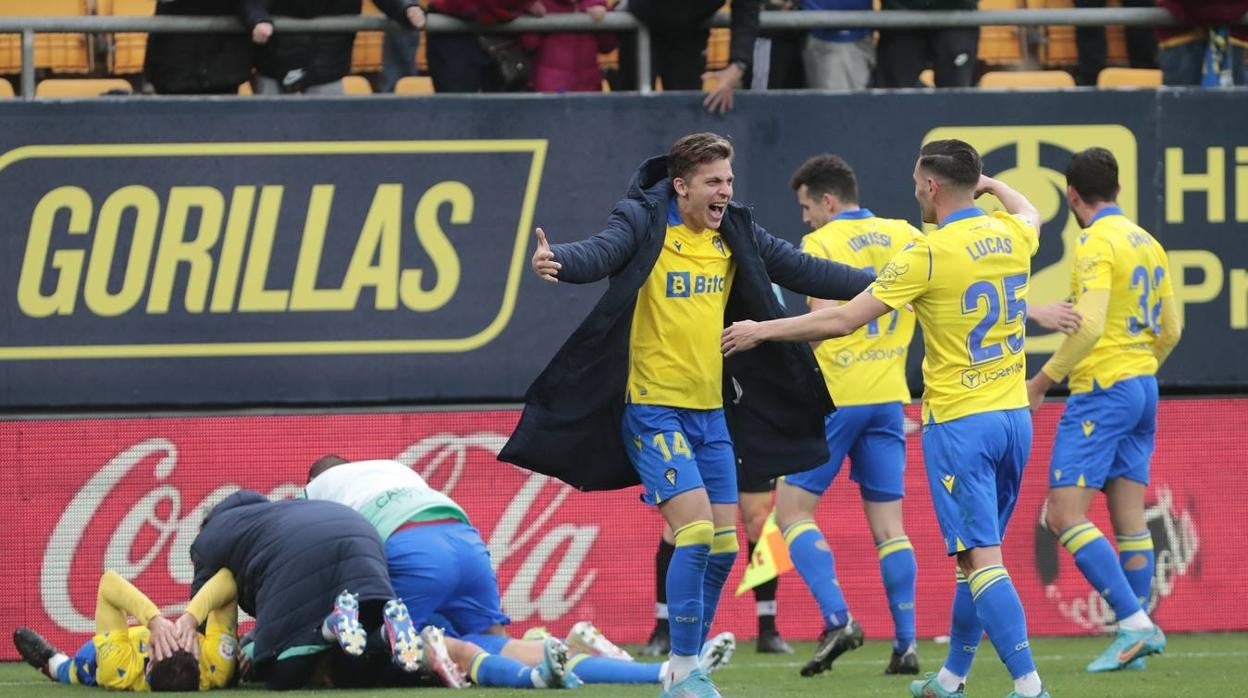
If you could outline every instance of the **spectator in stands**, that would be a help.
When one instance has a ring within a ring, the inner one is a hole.
[[[237,94],[238,86],[249,79],[252,67],[252,44],[245,35],[230,33],[148,33],[143,76],[155,92],[162,94]],[[155,12],[157,16],[212,16],[238,14],[239,8],[238,0],[159,0]]]
[[[342,78],[350,71],[355,34],[351,33],[306,33],[274,32],[273,16],[287,16],[299,18],[361,14],[362,0],[242,0],[242,16],[256,46],[254,90],[257,94],[343,94]],[[410,29],[421,29],[425,23],[425,13],[415,0],[374,0],[375,5],[393,20]]]
[[[755,42],[751,65],[743,81],[751,90],[786,89],[802,89],[808,86],[802,60],[803,51],[807,41],[807,31],[761,31]],[[765,11],[794,11],[798,9],[797,0],[765,0]]]
[[[848,28],[844,29],[821,29],[812,32],[804,50],[803,56],[808,84],[811,88],[838,90],[861,90],[867,87],[876,64],[876,53],[871,28]],[[801,0],[802,10],[872,10],[872,0]]]
[[[660,78],[665,90],[700,90],[704,81],[713,80],[716,85],[703,101],[709,111],[723,113],[732,108],[734,89],[739,86],[752,61],[753,48],[759,29],[759,16],[763,0],[731,0],[731,39],[729,64],[722,69],[706,73],[706,47],[709,34],[708,22],[723,4],[723,0],[626,0],[618,5],[628,10],[650,30],[653,77]],[[635,35],[631,33],[621,38],[619,89],[637,90]]]
[[[539,92],[596,92],[602,90],[602,73],[597,60],[598,53],[608,53],[617,47],[616,35],[605,32],[559,32],[555,33],[532,33],[521,36],[521,45],[532,57],[531,88]],[[585,12],[596,22],[602,21],[608,11],[607,0],[546,0],[542,4],[548,14]]]
[[[1159,60],[1165,85],[1200,85],[1212,87],[1248,84],[1248,71],[1244,63],[1244,49],[1248,44],[1248,26],[1238,23],[1248,12],[1248,0],[1158,0],[1157,4],[1170,12],[1183,26],[1159,27],[1157,31],[1160,42]]]
[[[390,25],[385,31],[383,37],[383,53],[382,68],[377,87],[377,92],[392,93],[400,78],[417,75],[416,60],[421,35],[419,31]]]
[[[1106,66],[1107,52],[1106,32],[1104,27],[1081,26],[1075,28],[1075,37],[1078,59],[1075,81],[1082,86],[1096,86],[1098,73]],[[1145,26],[1132,26],[1125,29],[1129,67],[1153,69],[1157,68],[1157,41],[1153,28]],[[1075,6],[1081,8],[1104,8],[1107,0],[1074,0]],[[1122,0],[1123,7],[1154,7],[1153,0]]]
[[[974,83],[979,35],[979,26],[974,27],[882,29],[879,34],[876,86],[888,88],[913,88],[924,87],[918,77],[929,64],[933,70],[935,87],[968,87]],[[882,0],[882,10],[977,10],[978,0]]]
[[[465,33],[432,33],[427,36],[427,62],[436,92],[498,92],[517,88],[513,83],[528,82],[528,67],[519,44],[505,36],[494,36]],[[509,22],[527,13],[540,17],[545,11],[544,5],[533,0],[430,0],[429,11],[488,26]]]

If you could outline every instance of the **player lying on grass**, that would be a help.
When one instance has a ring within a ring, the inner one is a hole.
[[[59,651],[34,630],[23,626],[13,632],[14,644],[25,661],[60,683],[101,687],[124,691],[185,691],[224,688],[231,683],[236,671],[237,643],[235,634],[237,621],[236,588],[233,576],[228,570],[220,570],[197,592],[177,622],[165,618],[153,602],[131,583],[111,570],[103,575],[98,586],[94,636],[71,657]],[[139,626],[129,626],[127,616],[138,618]],[[206,622],[202,635],[197,629]]]

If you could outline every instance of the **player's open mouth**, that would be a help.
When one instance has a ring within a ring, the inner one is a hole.
[[[709,205],[709,211],[712,219],[717,221],[721,219],[726,208],[726,202],[722,203],[713,203]]]

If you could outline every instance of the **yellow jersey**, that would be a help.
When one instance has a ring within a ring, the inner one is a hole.
[[[1024,349],[1026,306],[1031,260],[1039,245],[1037,229],[1021,218],[1002,212],[987,214],[974,206],[951,213],[940,228],[916,239],[886,265],[868,291],[885,304],[896,309],[912,303],[923,331],[925,345],[923,423],[944,422],[983,412],[1020,408],[1028,406]]]
[[[693,231],[681,223],[675,202],[671,202],[663,249],[639,293],[631,326],[627,399],[631,403],[695,409],[713,409],[722,407],[722,382],[723,358],[720,349],[720,337],[724,324],[724,312],[735,269],[732,253],[720,234],[715,230]]]
[[[836,405],[847,406],[909,401],[910,395],[905,373],[906,355],[914,332],[915,318],[913,312],[901,308],[870,322],[847,337],[822,341],[814,351],[829,391]],[[906,221],[879,218],[866,208],[844,212],[803,238],[801,248],[807,254],[862,269],[873,275],[921,233]]]
[[[1102,208],[1079,237],[1071,281],[1072,294],[1076,302],[1084,292],[1105,289],[1110,295],[1103,333],[1092,349],[1072,370],[1069,377],[1069,386],[1072,393],[1088,392],[1097,387],[1108,388],[1118,381],[1135,376],[1154,375],[1159,367],[1152,348],[1160,332],[1161,299],[1173,296],[1167,256],[1161,245],[1147,232],[1128,219],[1118,207]]]
[[[112,690],[143,692],[150,691],[146,673],[149,657],[149,631],[146,627],[135,626],[125,629],[99,633],[93,636],[96,653],[95,681],[98,686]],[[233,632],[219,626],[215,627],[210,623],[205,634],[200,635],[200,691],[229,687],[236,667],[237,641]]]

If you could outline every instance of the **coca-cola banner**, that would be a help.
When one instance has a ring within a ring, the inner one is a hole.
[[[499,575],[504,606],[518,628],[541,624],[562,633],[578,619],[591,619],[619,642],[643,641],[653,621],[653,558],[661,526],[657,513],[639,501],[639,489],[587,494],[494,459],[518,418],[516,411],[432,411],[413,413],[28,420],[0,422],[0,459],[17,504],[0,510],[5,543],[0,562],[0,628],[32,625],[67,649],[87,638],[93,626],[96,583],[103,570],[112,569],[133,581],[170,614],[186,601],[192,572],[188,551],[205,510],[242,486],[279,498],[298,493],[310,462],[329,452],[353,459],[394,458],[410,466],[463,505],[488,544]],[[1194,399],[1163,402],[1147,516],[1158,553],[1154,600],[1158,620],[1170,631],[1246,630],[1248,621],[1238,574],[1248,542],[1248,489],[1241,465],[1248,461],[1248,399]],[[1025,603],[1031,632],[1038,635],[1091,633],[1111,621],[1106,607],[1081,578],[1068,555],[1038,525],[1046,489],[1047,463],[1060,404],[1049,404],[1037,415],[1035,449],[1006,545],[1006,563]],[[836,552],[842,587],[855,615],[873,638],[892,633],[874,550],[855,487],[842,480],[826,496],[818,518]],[[918,630],[923,638],[946,634],[953,576],[926,492],[917,433],[908,444],[906,527],[919,561]],[[811,639],[819,632],[819,615],[797,575],[786,575],[780,584],[779,625],[788,638]],[[723,601],[716,626],[750,637],[754,626],[751,594]],[[741,556],[727,588],[735,589],[746,560]],[[1110,527],[1098,503],[1094,519],[1107,533]],[[0,660],[18,657],[8,644],[0,645]]]

